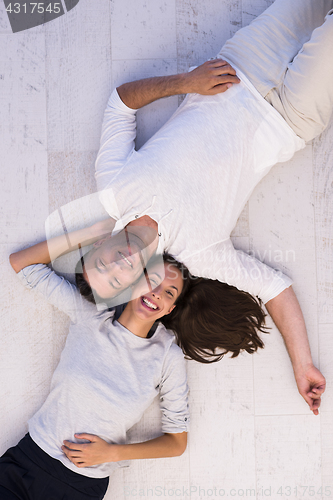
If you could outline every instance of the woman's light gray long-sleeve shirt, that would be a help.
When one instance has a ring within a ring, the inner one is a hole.
[[[151,339],[136,336],[116,321],[112,321],[113,313],[109,311],[98,312],[95,306],[81,297],[75,286],[56,274],[45,265],[39,264],[24,268],[18,275],[21,282],[28,288],[34,289],[46,297],[49,302],[70,316],[72,321],[64,350],[52,379],[50,394],[41,408],[29,421],[29,431],[32,438],[44,451],[73,471],[91,477],[107,477],[117,467],[117,463],[108,463],[85,468],[78,468],[64,455],[61,449],[64,439],[75,442],[85,442],[74,438],[74,433],[88,433],[96,435],[110,443],[125,443],[127,430],[139,421],[143,413],[159,393],[162,418],[162,432],[167,433],[180,433],[188,430],[189,418],[187,397],[188,393],[185,362],[182,351],[174,342],[174,336],[160,324]]]

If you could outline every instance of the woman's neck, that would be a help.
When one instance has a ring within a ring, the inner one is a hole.
[[[147,323],[147,321],[140,320],[133,312],[131,305],[131,302],[129,302],[123,312],[119,317],[118,322],[128,330],[135,335],[144,338],[146,338],[150,330],[154,323],[154,321]]]

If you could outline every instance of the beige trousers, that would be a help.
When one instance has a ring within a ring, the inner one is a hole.
[[[243,72],[265,99],[281,114],[297,135],[309,142],[324,130],[330,119],[333,108],[333,14],[327,15],[333,7],[333,0],[277,0],[248,26],[241,29],[222,47],[218,57],[226,58]]]

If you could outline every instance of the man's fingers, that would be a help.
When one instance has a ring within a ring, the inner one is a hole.
[[[229,89],[234,83],[236,84],[239,82],[237,78],[238,77],[223,77],[221,78],[217,78],[216,81],[217,83],[211,88],[209,92],[207,92],[207,95],[215,95],[219,93],[222,93]]]
[[[321,398],[319,397],[312,397],[314,396],[312,392],[309,392],[304,398],[308,404],[310,408],[311,411],[316,415],[320,414],[319,413],[318,409],[320,406],[321,402]]]
[[[236,75],[236,70],[227,62],[220,59],[214,59],[216,60],[211,60],[207,61],[201,66],[204,67],[209,68],[210,71],[214,72],[214,74],[218,74],[219,73]]]
[[[309,397],[309,398],[312,403],[313,407],[319,407],[321,402],[321,398],[319,397],[313,397],[310,392]]]
[[[325,390],[326,385],[324,384],[322,385],[313,387],[312,390],[312,392],[318,395],[321,395]]]
[[[234,68],[232,68],[228,63],[227,65],[219,66],[214,66],[214,69],[211,71],[213,71],[215,75],[224,75],[222,74],[236,75],[236,72]]]
[[[208,61],[206,62],[212,66],[224,66],[228,65],[230,66],[228,62],[224,60],[219,58],[214,58],[216,59],[211,59]]]
[[[311,390],[307,393],[308,397],[312,399],[312,400],[316,400],[318,399],[320,401],[322,395],[325,389],[325,385],[320,385],[322,386],[316,386],[311,388]]]
[[[220,71],[224,73],[229,73],[235,75],[236,75],[236,71],[230,64],[225,61],[218,59],[217,60],[211,61],[209,61],[209,65],[210,69],[214,70],[214,72],[216,71]]]
[[[236,84],[240,82],[240,81],[237,76],[227,75],[220,75],[216,77],[215,76],[216,84],[214,85],[219,85],[227,83],[234,83]]]
[[[214,86],[211,90],[206,92],[204,95],[214,95],[225,92],[227,90],[231,87],[232,87],[232,84],[230,83],[224,83],[226,84],[221,84]]]

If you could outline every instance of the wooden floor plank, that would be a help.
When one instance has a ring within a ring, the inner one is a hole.
[[[225,2],[212,1],[209,5],[199,0],[177,0],[176,6],[177,12],[177,42],[178,64],[178,72],[188,71],[189,67],[201,64],[206,60],[216,56],[225,42],[233,32],[235,28],[235,22],[239,23],[239,4],[232,2]]]
[[[256,427],[256,462],[258,498],[266,497],[275,499],[291,497],[299,499],[304,498],[313,498],[317,500],[321,500],[320,488],[322,487],[321,470],[320,425],[320,418],[313,415],[306,416],[300,415],[287,416],[256,417],[255,421]],[[266,492],[266,494],[259,496],[260,491]]]
[[[175,4],[175,0],[155,0],[154,2],[150,0],[141,0],[137,2],[130,0],[124,0],[121,2],[113,2],[111,15],[112,19],[111,25],[112,29],[112,57],[114,60],[131,59],[160,59],[164,58],[171,59],[176,57],[176,47]]]
[[[0,107],[0,136],[1,160],[0,182],[1,188],[0,211],[0,225],[2,236],[2,243],[6,242],[31,241],[42,234],[41,229],[47,213],[47,199],[46,110],[45,67],[45,51],[44,34],[30,31],[9,35],[3,34],[0,38],[1,47],[0,58],[1,73],[3,77],[0,81],[1,86]]]
[[[321,431],[322,459],[323,492],[322,498],[324,499],[331,496],[333,493],[333,438],[332,415],[332,410],[328,412],[324,411],[320,415],[321,421]]]
[[[333,315],[333,219],[332,215],[333,211],[333,119],[329,126],[314,142],[314,163],[313,161],[315,215],[316,219],[316,251],[318,282],[318,314],[320,323],[331,323]]]
[[[333,348],[333,322],[329,324],[319,324],[319,354],[320,364],[319,362],[320,369],[326,378],[327,382],[327,387],[322,399],[322,410],[327,413],[330,411],[333,419],[333,386],[332,382],[333,378],[333,366],[332,362]]]
[[[47,87],[48,99],[47,103],[48,125],[48,151],[63,151],[70,152],[97,151],[99,147],[102,117],[111,88],[110,6],[108,2],[100,2],[97,8],[93,8],[90,0],[81,0],[78,6],[65,16],[45,25],[47,69]]]

